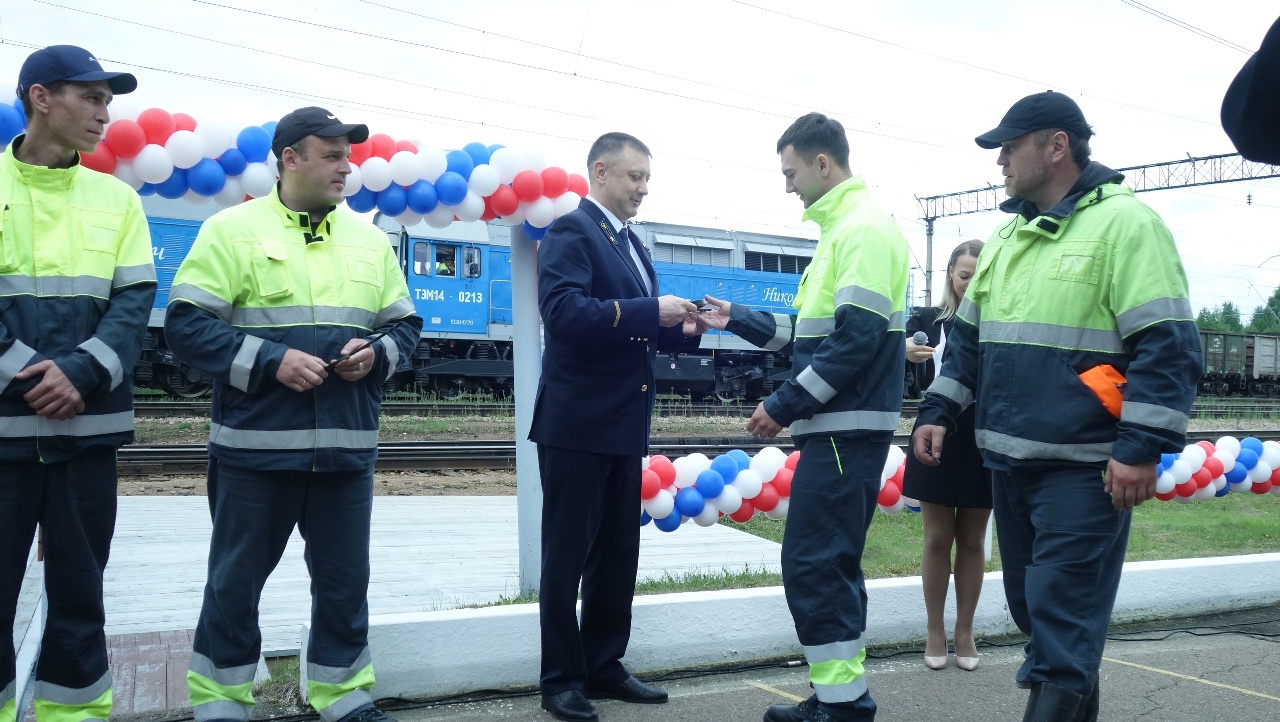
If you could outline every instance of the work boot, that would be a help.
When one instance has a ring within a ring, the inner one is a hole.
[[[787,705],[777,704],[769,706],[764,715],[764,722],[833,722],[832,718],[824,711],[819,708],[816,696],[811,696],[806,700],[795,705]]]
[[[1047,682],[1037,682],[1032,685],[1025,712],[1023,722],[1074,722],[1079,719],[1085,700],[1083,696]]]
[[[1080,722],[1098,722],[1099,707],[1100,701],[1100,682],[1096,678],[1094,685],[1089,695],[1085,700],[1081,711]]]

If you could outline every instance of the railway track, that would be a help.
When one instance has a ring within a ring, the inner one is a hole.
[[[516,453],[515,441],[507,440],[390,442],[379,444],[379,456],[374,469],[379,472],[474,469],[514,469]],[[119,450],[119,472],[121,476],[202,475],[207,471],[208,457],[204,444],[174,445],[126,446]],[[767,446],[778,446],[788,452],[791,448],[790,438],[784,437],[767,443],[753,437],[657,437],[652,440],[651,453],[679,457],[697,452],[713,457],[735,448],[754,453]],[[1253,432],[1243,430],[1212,430],[1188,432],[1188,444],[1203,440],[1213,441],[1225,435],[1241,438]],[[896,434],[893,442],[901,447],[909,444],[909,434]]]

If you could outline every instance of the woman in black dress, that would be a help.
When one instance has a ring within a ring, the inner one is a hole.
[[[923,520],[924,538],[922,574],[928,633],[923,662],[933,670],[947,667],[948,653],[944,611],[950,576],[955,575],[957,617],[954,638],[957,667],[971,671],[978,667],[978,654],[973,635],[973,621],[984,575],[984,540],[992,504],[991,477],[983,462],[975,442],[974,411],[972,404],[957,420],[957,431],[947,439],[947,453],[939,466],[925,466],[908,453],[902,495],[919,501]],[[953,250],[947,268],[947,281],[941,305],[921,309],[906,322],[908,377],[914,380],[909,390],[920,396],[929,386],[946,352],[946,335],[951,331],[954,317],[975,270],[977,257],[984,243],[974,240],[963,242]],[[915,344],[912,336],[919,330],[929,338],[925,344]],[[952,566],[952,547],[956,557]]]

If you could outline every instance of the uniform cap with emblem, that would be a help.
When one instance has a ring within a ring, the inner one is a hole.
[[[1047,91],[1024,97],[1011,106],[996,128],[975,138],[975,142],[981,147],[987,149],[999,148],[1003,143],[1017,138],[1030,132],[1052,128],[1070,131],[1086,140],[1093,135],[1079,106],[1067,95],[1052,91]]]
[[[307,136],[334,137],[346,136],[351,143],[359,143],[365,141],[369,135],[368,126],[361,124],[344,124],[333,114],[322,108],[311,106],[295,110],[281,118],[275,129],[272,144],[272,149],[276,157],[280,158],[284,149],[295,144]]]
[[[53,45],[34,52],[24,61],[19,75],[18,94],[25,98],[31,87],[37,85],[48,86],[62,81],[84,82],[106,81],[113,94],[126,94],[134,91],[137,86],[136,78],[130,73],[105,71],[95,57],[85,49],[70,45]]]

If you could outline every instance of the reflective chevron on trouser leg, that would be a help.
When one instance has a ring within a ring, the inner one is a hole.
[[[813,646],[805,646],[804,651],[809,667],[810,680],[819,702],[832,703],[853,702],[867,693],[864,665],[866,655],[864,642],[860,639]]]
[[[323,722],[336,722],[360,707],[371,704],[373,700],[368,691],[376,683],[369,650],[367,646],[352,664],[346,668],[333,667],[312,663],[307,663],[308,697],[311,704],[319,713]]]
[[[252,715],[255,705],[252,689],[257,666],[256,663],[220,669],[205,655],[193,652],[186,680],[194,716],[197,721],[217,719],[248,720]]]
[[[107,720],[110,714],[112,705],[111,673],[107,672],[93,684],[84,688],[70,688],[43,681],[37,680],[34,687],[34,709],[37,722],[81,722],[85,720]]]

